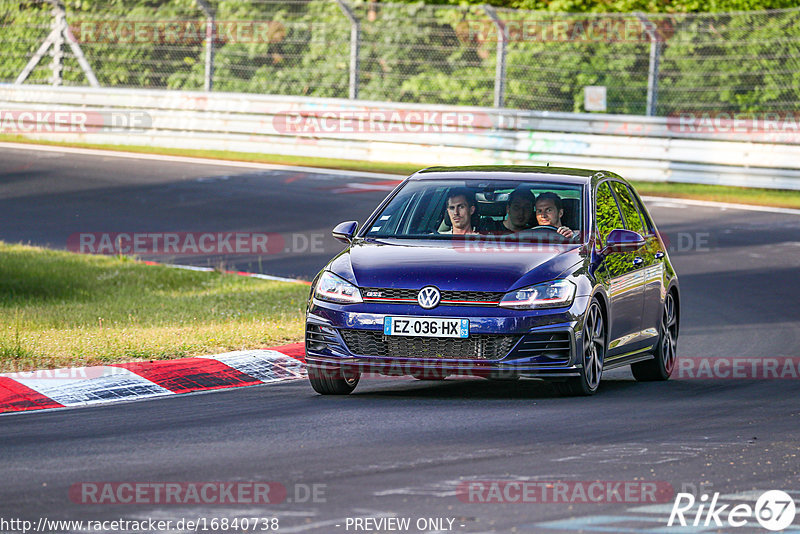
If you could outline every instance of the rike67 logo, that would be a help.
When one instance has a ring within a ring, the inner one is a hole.
[[[732,527],[755,526],[755,521],[765,529],[772,531],[780,531],[785,529],[793,523],[796,515],[796,507],[793,498],[786,492],[779,490],[771,490],[765,492],[758,497],[754,506],[744,503],[732,503],[720,504],[720,492],[715,492],[709,500],[709,494],[703,494],[697,499],[692,493],[677,493],[667,526],[718,527]]]

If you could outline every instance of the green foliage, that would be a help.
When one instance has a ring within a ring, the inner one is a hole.
[[[638,11],[649,13],[675,13],[708,12],[743,11],[787,8],[796,7],[796,0],[498,0],[490,3],[519,9],[542,10],[553,12],[564,12],[627,13]],[[475,0],[458,0],[458,3],[480,3]]]
[[[631,11],[644,11],[663,33],[661,42],[658,115],[690,110],[755,111],[797,109],[800,80],[800,11],[688,14],[703,9],[715,11],[787,7],[795,0],[710,0],[495,0],[494,4],[534,11],[498,9],[498,14],[512,30],[506,48],[505,106],[510,108],[584,112],[583,88],[588,85],[606,85],[608,113],[645,113],[651,39],[643,32],[620,38],[615,29],[641,26]],[[489,106],[493,104],[498,35],[494,24],[477,0],[459,1],[459,7],[410,2],[387,4],[350,0],[356,16],[360,21],[359,98],[371,100]],[[348,96],[350,57],[350,23],[335,1],[284,2],[214,1],[220,36],[215,45],[213,89],[219,91],[344,98]],[[204,14],[194,0],[66,0],[69,22],[102,86],[203,90],[205,73]],[[52,18],[46,2],[0,0],[0,40],[5,56],[0,65],[0,82],[14,81],[47,35]],[[137,21],[179,21],[184,23],[178,42],[162,33],[126,42],[120,25]],[[66,85],[86,85],[86,78],[66,46],[63,76]],[[239,39],[225,33],[226,25],[248,22],[261,25],[260,37]],[[26,83],[48,83],[50,75],[49,56],[45,56]],[[601,27],[599,37],[590,30]]]
[[[202,39],[187,45],[184,38],[178,46],[162,33],[153,34],[153,21],[170,21],[183,22],[202,19],[202,13],[192,0],[137,1],[133,0],[66,0],[67,20],[72,33],[80,44],[100,84],[105,86],[166,88],[168,77],[202,60]],[[50,6],[43,2],[31,1],[22,3],[12,0],[0,0],[0,44],[4,49],[4,60],[0,66],[0,80],[14,80],[49,33],[52,19]],[[86,85],[87,81],[83,72],[65,44],[65,57],[63,75],[64,85]],[[50,59],[48,54],[40,62],[26,83],[46,83],[50,75]],[[150,22],[147,37],[135,36],[124,24],[136,22]],[[11,46],[13,52],[6,53]]]

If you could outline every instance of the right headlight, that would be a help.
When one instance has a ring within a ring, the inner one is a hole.
[[[571,304],[574,298],[576,290],[575,284],[567,280],[562,279],[535,285],[513,291],[504,295],[499,304],[502,307],[517,309],[531,309],[550,308],[567,306]]]
[[[344,304],[360,303],[363,302],[359,289],[355,286],[342,278],[326,270],[320,277],[316,285],[314,293],[314,297],[321,300],[326,301]]]

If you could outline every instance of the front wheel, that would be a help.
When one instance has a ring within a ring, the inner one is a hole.
[[[582,365],[580,377],[570,378],[563,382],[558,382],[554,384],[559,394],[571,396],[586,396],[594,394],[598,389],[602,375],[606,346],[606,328],[600,306],[596,299],[592,301],[586,313],[584,326],[582,332]]]
[[[309,381],[313,389],[318,393],[324,395],[346,395],[352,392],[358,384],[360,377],[360,372],[354,370],[338,368],[339,369],[328,369],[319,367],[313,364],[308,364],[307,367]]]
[[[631,369],[635,379],[639,381],[661,381],[669,379],[674,369],[677,358],[677,352],[678,324],[676,302],[671,292],[666,295],[661,321],[658,344],[654,352],[654,359],[632,364]]]

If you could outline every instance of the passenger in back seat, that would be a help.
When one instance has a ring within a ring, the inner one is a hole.
[[[506,204],[506,216],[502,222],[493,222],[480,230],[488,233],[501,234],[511,234],[531,227],[533,220],[533,209],[535,197],[529,188],[518,188],[511,192]]]

